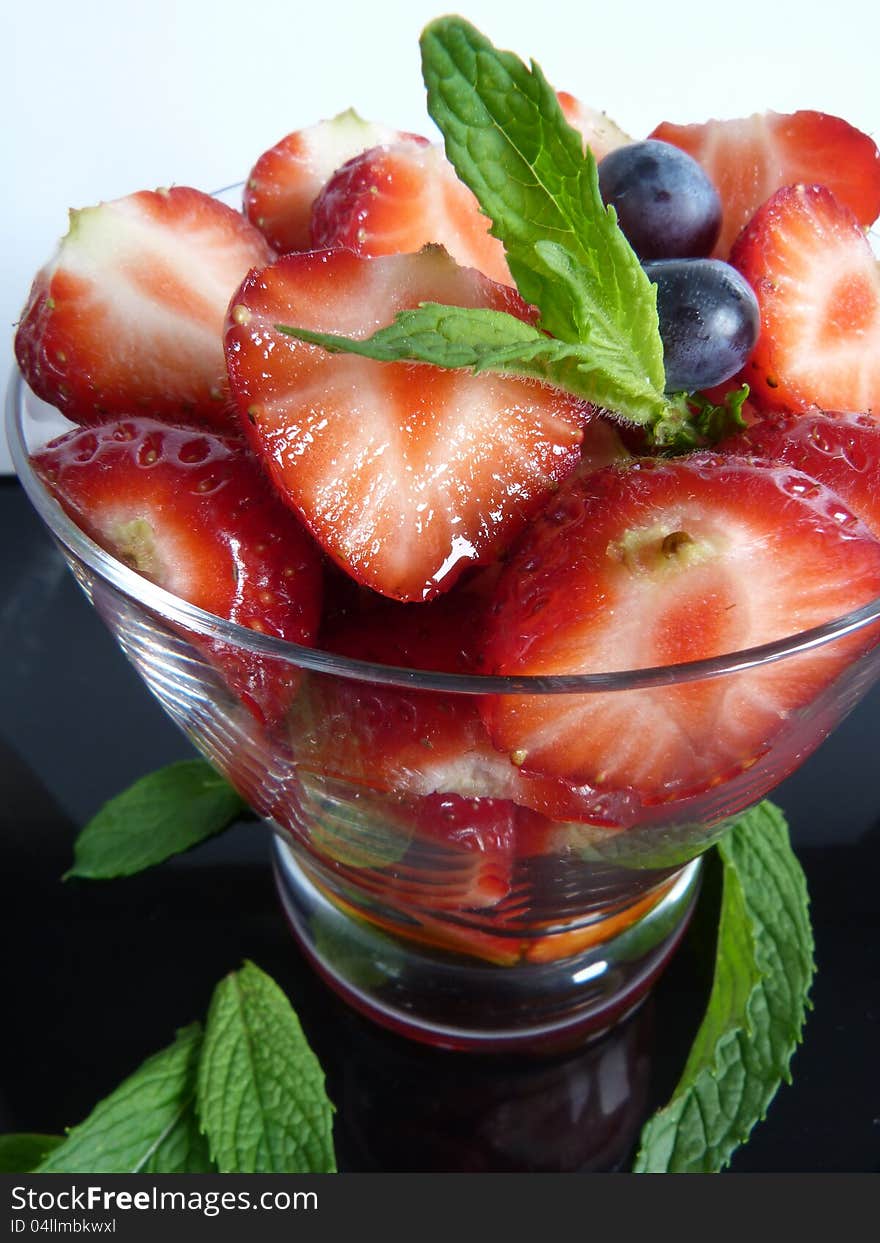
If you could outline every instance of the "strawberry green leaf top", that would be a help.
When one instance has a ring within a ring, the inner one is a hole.
[[[202,1042],[201,1025],[193,1024],[179,1032],[173,1044],[149,1058],[92,1111],[37,1167],[38,1173],[199,1173],[213,1170],[204,1137],[200,1133],[195,1112],[196,1070]]]
[[[814,967],[812,936],[805,879],[791,848],[782,812],[766,801],[745,814],[717,845],[723,868],[723,896],[713,984],[708,1008],[671,1101],[644,1126],[634,1172],[714,1172],[722,1170],[756,1123],[762,1119],[782,1080],[789,1081],[789,1061],[800,1040]]]
[[[332,1138],[332,1106],[325,1095],[323,1073],[305,1038],[296,1015],[278,984],[250,962],[218,984],[210,1006],[198,1076],[198,1113],[220,1173],[311,1173],[336,1172]]]

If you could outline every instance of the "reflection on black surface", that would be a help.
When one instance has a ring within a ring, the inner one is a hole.
[[[410,1043],[380,1031],[355,1016],[345,1017],[350,1054],[336,1079],[336,1100],[342,1120],[336,1131],[340,1167],[366,1171],[577,1172],[614,1170],[627,1160],[642,1121],[650,1071],[651,1007],[644,1007],[619,1028],[575,1054],[549,1060],[524,1060],[445,1052]]]

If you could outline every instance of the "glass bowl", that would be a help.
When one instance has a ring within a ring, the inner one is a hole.
[[[287,643],[210,615],[151,583],[91,541],[66,515],[32,471],[28,455],[70,425],[34,395],[15,372],[6,402],[8,439],[20,481],[86,594],[156,698],[203,755],[230,781],[273,830],[273,863],[281,902],[300,946],[319,972],[356,1008],[396,1031],[446,1047],[482,1050],[553,1050],[604,1030],[637,1007],[678,943],[697,894],[700,856],[739,814],[756,803],[806,759],[875,681],[880,671],[880,598],[822,626],[761,647],[687,665],[563,677],[496,677],[433,673],[380,665]],[[562,707],[581,696],[609,695],[634,707],[647,689],[676,695],[688,684],[749,677],[769,663],[794,662],[820,646],[841,655],[837,676],[804,707],[785,716],[759,753],[701,794],[650,801],[555,786],[521,773],[491,746],[476,709],[481,696],[556,696]],[[218,658],[274,672],[291,687],[291,707],[280,722],[267,727],[229,688],[218,669]],[[449,722],[462,740],[454,789],[439,782],[427,719],[443,733]],[[405,742],[393,780],[376,749],[382,745],[381,721],[390,719]]]

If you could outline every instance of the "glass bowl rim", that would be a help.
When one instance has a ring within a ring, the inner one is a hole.
[[[224,642],[259,656],[269,657],[316,672],[384,685],[476,695],[578,694],[631,690],[679,684],[740,672],[815,649],[880,621],[880,595],[843,616],[813,628],[759,646],[686,663],[634,669],[564,675],[500,675],[456,674],[412,669],[355,659],[265,635],[209,613],[161,588],[109,554],[80,529],[45,488],[30,465],[23,425],[27,387],[16,366],[8,385],[6,429],[14,466],[25,493],[57,541],[95,574],[129,598],[182,629],[213,641]]]
[[[837,619],[766,644],[710,658],[666,666],[572,675],[465,675],[411,669],[359,660],[267,636],[206,612],[154,584],[112,556],[82,532],[46,490],[31,468],[22,422],[28,389],[17,366],[13,366],[7,390],[6,430],[15,470],[27,496],[57,541],[98,576],[129,597],[178,626],[214,640],[229,643],[257,655],[271,657],[316,672],[387,685],[466,694],[580,694],[639,689],[684,683],[741,672],[814,649],[880,621],[880,596]],[[221,202],[240,192],[243,183],[235,182],[213,193]]]

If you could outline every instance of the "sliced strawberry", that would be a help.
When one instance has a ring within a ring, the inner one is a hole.
[[[835,619],[880,593],[880,545],[830,491],[790,468],[701,453],[681,460],[642,459],[627,467],[611,467],[567,485],[527,533],[501,579],[487,632],[485,666],[488,673],[545,675],[610,672],[695,661],[764,644]],[[733,675],[652,688],[558,696],[495,696],[484,701],[483,714],[497,748],[517,754],[523,768],[610,790],[630,789],[647,803],[695,793],[741,772],[785,736],[790,717],[808,706],[877,635],[864,633]]]
[[[799,111],[792,114],[765,113],[738,120],[711,120],[702,124],[680,125],[663,122],[650,136],[677,145],[700,162],[720,192],[724,210],[722,229],[714,254],[726,259],[738,234],[759,207],[779,188],[800,183],[825,185],[854,212],[861,225],[870,225],[880,213],[880,153],[872,139],[840,118],[814,111]]]
[[[468,269],[459,269],[439,247],[418,254],[369,259],[341,250],[291,255],[248,277],[232,302],[226,340],[229,375],[245,428],[281,495],[296,509],[327,552],[359,582],[387,596],[415,602],[447,589],[469,564],[495,559],[577,461],[590,406],[533,382],[329,353],[278,332],[275,325],[292,324],[324,332],[362,336],[391,321],[397,312],[426,301],[495,308],[527,318],[530,311],[515,292]]]
[[[73,421],[89,426],[136,413],[229,429],[235,428],[224,368],[222,334],[228,300],[250,268],[270,262],[272,255],[264,239],[240,214],[207,195],[188,187],[139,192],[121,199],[71,213],[69,230],[52,261],[37,274],[16,335],[15,348],[20,368],[32,389]]]
[[[320,191],[334,172],[359,153],[378,145],[395,143],[411,136],[384,125],[363,120],[354,110],[350,109],[333,118],[289,134],[260,156],[249,174],[244,191],[244,208],[248,218],[279,253],[309,249],[312,206]]]
[[[610,151],[633,142],[632,138],[604,113],[584,103],[568,92],[557,92],[557,96],[565,118],[572,127],[579,131],[583,138],[585,147],[589,146],[598,164]]]
[[[468,798],[508,798],[516,788],[520,775],[508,756],[494,750],[484,728],[473,696],[385,685],[333,675],[310,674],[288,720],[293,753],[300,766],[375,789],[419,796],[456,793]],[[481,624],[482,603],[461,587],[428,604],[400,604],[383,600],[323,632],[322,645],[340,655],[385,666],[460,674],[474,671]]]
[[[599,793],[588,787],[520,770],[509,754],[496,751],[483,724],[477,696],[453,691],[434,691],[310,673],[288,717],[289,743],[295,761],[301,769],[383,792],[407,796],[454,795],[483,802],[509,801],[552,817],[606,826],[627,825],[638,810],[631,800]],[[434,602],[412,606],[383,600],[340,617],[322,632],[322,647],[343,656],[383,666],[466,675],[476,671],[489,590],[496,577],[493,567]]]
[[[781,189],[760,209],[738,240],[730,259],[754,288],[761,311],[761,336],[742,376],[750,385],[755,403],[763,409],[799,411],[815,405],[827,409],[880,413],[880,268],[857,218],[823,186],[794,186]]]
[[[477,909],[495,906],[509,895],[512,879],[516,833],[517,808],[510,801],[484,798],[471,799],[452,794],[434,794],[418,800],[411,807],[411,821],[415,836],[403,865],[397,868],[393,891],[399,895],[406,882],[408,868],[412,868],[420,886],[425,886],[425,871],[433,872],[433,879],[420,901],[430,909]]]
[[[440,148],[417,137],[396,144],[376,147],[349,161],[331,177],[314,204],[311,230],[312,244],[317,247],[345,247],[361,255],[375,256],[417,252],[431,243],[441,244],[461,266],[476,268],[492,279],[512,286],[502,243],[489,234],[490,221],[482,214],[474,194],[461,182]]]
[[[865,415],[822,412],[799,415],[790,413],[771,415],[724,442],[719,448],[739,456],[751,456],[784,464],[804,473],[831,489],[851,512],[858,517],[880,538],[880,423]]]
[[[319,552],[293,515],[276,498],[240,440],[167,425],[147,418],[130,418],[89,430],[77,430],[55,441],[31,459],[38,475],[82,530],[105,549],[160,586],[204,610],[258,632],[301,644],[311,644],[320,617],[321,569]],[[219,640],[193,639],[216,665],[236,693],[264,721],[276,720],[287,708],[297,681],[297,670],[280,662],[250,654]]]

